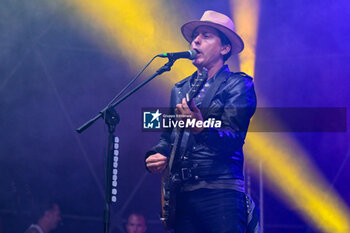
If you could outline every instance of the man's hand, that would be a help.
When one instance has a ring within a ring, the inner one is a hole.
[[[146,166],[150,172],[151,171],[153,173],[158,173],[162,172],[165,168],[167,164],[167,157],[159,153],[157,153],[148,157],[145,162],[146,162]]]
[[[193,99],[192,98],[191,105],[191,109],[189,107],[185,98],[183,98],[181,104],[177,104],[176,106],[175,113],[180,115],[184,115],[191,116],[188,118],[193,119],[196,119],[196,121],[203,121],[203,119],[202,115],[200,111],[195,104]],[[190,129],[192,132],[192,133],[196,134],[200,133],[203,129],[204,128],[199,128],[195,127]],[[186,120],[187,118],[181,118],[181,120]],[[192,111],[190,110],[192,109]]]

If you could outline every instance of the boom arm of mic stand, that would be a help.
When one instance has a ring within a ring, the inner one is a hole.
[[[107,109],[116,107],[116,106],[122,102],[139,89],[145,85],[159,75],[161,75],[163,73],[171,70],[171,68],[175,61],[175,59],[169,59],[169,61],[159,69],[150,77],[146,80],[133,89],[116,102],[111,105],[107,106],[102,110],[101,109],[100,113],[93,118],[88,121],[78,128],[76,132],[81,133],[91,126],[92,124],[100,118],[103,117],[104,114]]]

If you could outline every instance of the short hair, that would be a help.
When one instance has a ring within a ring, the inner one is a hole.
[[[51,210],[53,210],[55,205],[58,205],[56,201],[47,199],[45,199],[35,204],[33,212],[33,217],[35,221],[40,221],[38,220],[44,216],[46,211]]]
[[[134,211],[130,212],[130,213],[127,218],[127,224],[129,220],[129,217],[133,215],[137,217],[142,217],[143,218],[146,225],[147,225],[147,221],[145,215],[142,213],[138,211]]]
[[[232,53],[232,47],[231,43],[227,37],[226,37],[224,33],[217,29],[216,29],[218,33],[222,45],[230,45],[230,51],[226,54],[223,56],[224,63],[225,62],[228,60]]]

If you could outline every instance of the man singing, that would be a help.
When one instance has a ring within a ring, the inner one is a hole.
[[[225,15],[217,12],[208,10],[203,15],[199,21],[191,21],[183,25],[181,29],[183,36],[198,53],[192,64],[198,69],[194,74],[175,84],[172,90],[170,107],[174,107],[176,114],[187,115],[199,122],[213,117],[223,122],[220,128],[193,127],[189,129],[192,135],[187,147],[185,155],[175,159],[174,166],[181,179],[180,187],[176,194],[175,233],[242,233],[246,232],[247,222],[247,200],[244,192],[243,161],[243,152],[242,148],[250,120],[255,111],[256,105],[256,98],[252,78],[243,73],[232,73],[224,63],[232,54],[236,54],[242,51],[244,46],[242,39],[235,32],[234,25],[231,19]],[[164,132],[161,137],[159,143],[146,153],[146,168],[153,173],[160,173],[166,168],[174,139],[173,133]],[[208,79],[204,86],[189,105],[184,98],[197,76],[205,68],[208,72]]]

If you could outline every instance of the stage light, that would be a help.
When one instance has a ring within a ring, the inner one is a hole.
[[[118,168],[118,163],[119,157],[118,159],[119,151],[119,143],[120,141],[118,136],[114,137],[114,153],[113,162],[112,179],[112,183],[111,196],[111,200],[112,202],[116,202],[117,200],[117,192]]]

